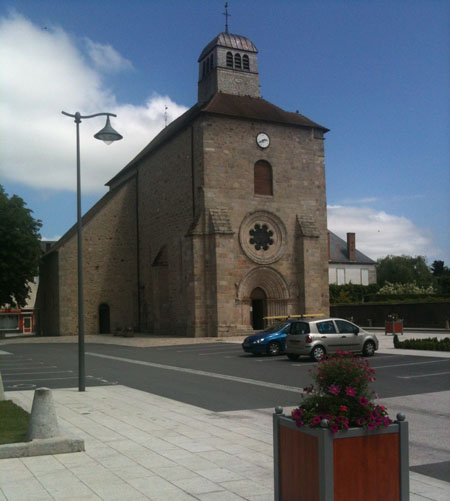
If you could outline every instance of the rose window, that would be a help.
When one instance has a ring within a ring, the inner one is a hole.
[[[259,224],[255,224],[253,229],[249,230],[250,238],[250,244],[254,245],[255,249],[258,250],[262,249],[266,252],[268,250],[270,245],[274,244],[274,240],[272,239],[273,233],[266,224],[261,225]]]

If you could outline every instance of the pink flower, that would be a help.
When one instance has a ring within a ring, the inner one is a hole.
[[[383,422],[383,423],[385,427],[389,426],[389,425],[391,422],[390,418],[388,417],[384,417]]]
[[[349,396],[356,396],[356,389],[349,386],[348,385],[345,389],[346,395]]]
[[[328,392],[332,394],[337,396],[340,392],[341,387],[333,384],[331,384],[328,389]]]
[[[349,411],[348,410],[347,406],[343,405],[340,406],[340,411],[345,412]]]
[[[361,417],[362,418],[358,418],[356,421],[359,426],[363,425],[363,424],[365,420],[365,419]]]
[[[365,406],[369,405],[368,404],[368,402],[367,398],[363,397],[362,396],[359,400],[360,405]]]
[[[375,425],[373,422],[370,422],[368,425],[368,430],[374,430],[376,426]]]
[[[320,424],[321,420],[321,417],[319,416],[314,416],[312,420],[313,423],[316,424]]]
[[[335,423],[333,423],[330,427],[330,431],[334,434],[338,431],[339,428],[337,424]]]

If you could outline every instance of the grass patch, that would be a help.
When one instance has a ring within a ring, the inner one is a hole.
[[[0,401],[0,444],[23,442],[27,441],[26,435],[28,428],[30,416],[26,411],[9,400],[4,401]]]
[[[408,339],[401,342],[396,334],[394,337],[394,347],[404,349],[430,350],[437,351],[450,351],[450,338],[438,339],[437,337],[425,339]]]

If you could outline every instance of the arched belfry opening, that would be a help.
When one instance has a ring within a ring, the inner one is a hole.
[[[254,330],[260,330],[264,328],[264,317],[266,316],[267,306],[267,298],[266,294],[262,288],[258,287],[252,291],[250,296],[251,302],[251,325]]]
[[[99,305],[98,313],[99,323],[99,333],[102,334],[107,334],[111,332],[110,325],[110,308],[108,304],[104,303],[103,303]]]

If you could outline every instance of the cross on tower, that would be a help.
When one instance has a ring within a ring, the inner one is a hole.
[[[228,35],[228,17],[232,17],[231,16],[228,12],[228,2],[226,2],[225,5],[225,13],[222,14],[226,17],[225,30],[225,31]]]

